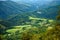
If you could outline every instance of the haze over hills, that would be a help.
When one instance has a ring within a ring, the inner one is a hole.
[[[28,1],[24,0],[19,0],[21,1],[13,0],[14,1],[10,0],[4,0],[2,1],[0,0],[0,40],[60,40],[60,27],[59,29],[60,25],[59,26],[60,22],[59,24],[60,20],[60,15],[57,15],[59,12],[60,14],[59,10],[60,12],[60,1],[56,0],[26,0]]]
[[[5,19],[9,16],[12,15],[24,13],[24,12],[29,10],[26,8],[29,8],[29,6],[22,4],[18,4],[14,2],[10,1],[0,1],[0,19],[2,16],[2,19]],[[6,18],[4,18],[5,16]],[[30,9],[31,9],[31,8],[30,7]],[[32,10],[33,10],[33,9],[32,8]]]
[[[17,23],[17,25],[22,23],[23,21],[22,22],[18,22],[22,20],[20,19],[24,20],[24,22],[29,21],[29,16],[35,17],[39,17],[40,19],[40,17],[44,18],[55,19],[55,17],[59,8],[58,8],[60,5],[56,5],[53,3],[55,5],[52,6],[51,4],[47,5],[43,5],[41,6],[40,4],[37,10],[36,5],[32,5],[32,4],[29,6],[23,3],[18,3],[11,1],[0,1],[0,20],[2,20],[1,24],[2,23],[3,25],[4,21],[7,21],[7,23],[16,25]],[[59,2],[58,1],[58,3],[59,3]],[[54,10],[54,11],[53,12],[53,10]],[[54,15],[54,16],[53,17],[53,15]]]
[[[34,12],[34,11],[43,10],[44,13],[46,11],[45,9],[50,8],[51,4],[52,4],[53,6],[57,6],[54,3],[53,4],[52,3],[48,5],[43,5],[42,7],[41,5],[38,8],[36,8],[37,4],[35,5],[34,4],[30,4],[30,6],[28,6],[29,5],[29,3],[25,4],[24,3],[17,3],[12,1],[0,1],[0,17],[1,19],[6,19],[6,18],[9,18],[10,15],[21,14],[21,13],[24,13],[27,12],[28,13],[30,11]],[[54,9],[57,9],[57,8],[54,8]],[[53,9],[52,7],[51,10]],[[59,3],[59,2],[58,2]],[[57,3],[56,4],[57,4]],[[54,5],[53,4],[54,4]],[[50,10],[49,10],[50,11]],[[56,11],[56,10],[55,10]],[[47,13],[46,14],[47,14]],[[50,14],[50,13],[49,13]]]

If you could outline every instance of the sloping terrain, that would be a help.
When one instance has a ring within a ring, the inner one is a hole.
[[[8,19],[10,15],[14,15],[18,14],[22,15],[20,14],[23,13],[29,10],[28,9],[30,10],[31,8],[30,6],[23,4],[19,4],[15,2],[11,1],[0,1],[0,19],[5,19],[5,21],[7,17]],[[33,7],[32,11],[34,9]],[[29,8],[30,8],[30,9],[29,9]]]
[[[24,23],[25,25],[25,23],[30,21],[29,18],[29,16],[42,18],[55,19],[55,15],[56,16],[59,9],[60,5],[53,6],[45,8],[41,7],[38,9],[34,11],[31,11],[30,9],[34,10],[35,9],[30,7],[30,6],[20,3],[22,4],[15,3],[17,2],[9,1],[0,1],[0,21],[1,19],[0,24],[8,26],[7,25],[9,24],[11,26],[18,25],[22,25]],[[47,4],[47,6],[48,6],[48,5]],[[33,5],[33,7],[34,7],[34,6]],[[28,10],[29,9],[29,12]],[[53,12],[53,10],[54,10],[54,11]],[[53,17],[53,15],[54,15],[54,16]],[[6,23],[6,24],[5,25],[5,23]]]

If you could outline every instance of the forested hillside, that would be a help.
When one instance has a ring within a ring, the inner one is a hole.
[[[29,4],[23,3],[21,1],[21,3],[13,1],[8,1],[10,0],[6,1],[0,1],[0,40],[60,40],[60,2],[58,1],[54,1],[50,3],[48,2],[49,3],[48,6],[46,2],[43,2],[46,4],[42,5],[38,4],[39,3],[35,4],[34,5],[34,1],[32,5],[32,3],[27,3]],[[36,7],[39,6],[38,8]]]

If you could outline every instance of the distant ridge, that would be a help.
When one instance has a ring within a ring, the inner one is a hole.
[[[0,19],[5,19],[8,18],[8,16],[10,16],[10,15],[14,15],[14,14],[20,14],[20,13],[24,13],[28,11],[31,11],[34,10],[34,8],[32,10],[31,7],[28,6],[23,4],[18,4],[19,3],[13,2],[13,1],[0,1]],[[29,9],[30,8],[30,9]],[[31,10],[30,9],[31,9]]]
[[[0,20],[2,20],[2,22],[0,22],[0,24],[4,24],[6,20],[6,23],[12,24],[11,25],[19,25],[22,24],[24,22],[24,23],[31,20],[29,20],[29,16],[36,17],[36,18],[48,18],[48,19],[55,19],[55,17],[57,15],[57,12],[58,12],[59,8],[58,8],[60,5],[50,6],[49,7],[44,6],[36,10],[34,10],[34,8],[32,8],[30,6],[25,5],[24,4],[22,5],[22,4],[18,4],[18,3],[12,1],[0,1]],[[29,10],[25,8],[30,8]],[[46,8],[43,8],[43,7],[46,7]],[[34,11],[31,11],[31,10],[34,10]],[[23,21],[20,21],[23,20]],[[31,10],[30,9],[31,9]],[[39,13],[38,12],[39,12]],[[41,13],[40,13],[41,12]]]

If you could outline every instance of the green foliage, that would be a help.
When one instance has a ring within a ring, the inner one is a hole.
[[[35,19],[34,17],[34,20],[30,19],[30,22],[26,22],[26,24],[25,25],[13,26],[13,28],[6,30],[6,34],[3,35],[3,40],[59,40],[59,38],[60,32],[57,30],[56,29],[54,22],[55,24],[55,20],[49,19],[43,19],[45,18],[41,19],[41,17],[39,20],[35,20],[38,18]],[[57,38],[55,37],[57,36]],[[57,35],[57,34],[58,34],[59,35]]]
[[[60,40],[60,9],[58,13],[59,15],[57,15],[57,17],[56,17],[56,21],[54,22],[55,23],[55,27],[53,27],[52,29],[46,31],[46,33],[44,34],[44,36],[43,36],[43,40]],[[56,23],[55,22],[56,22]]]
[[[5,26],[0,24],[0,34],[6,33],[5,32],[6,27]]]

